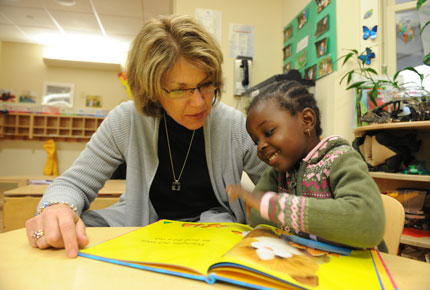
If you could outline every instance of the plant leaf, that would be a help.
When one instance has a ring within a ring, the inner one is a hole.
[[[430,25],[430,20],[426,22],[420,30],[420,34],[422,37],[422,34],[425,28],[429,25]]]
[[[374,86],[372,90],[369,94],[370,99],[372,103],[376,106],[377,106],[377,104],[376,100],[378,96],[378,86]]]
[[[365,69],[364,70],[372,73],[376,75],[378,75],[378,73],[376,72],[377,71],[372,68],[367,68]]]
[[[393,81],[395,82],[400,72],[401,74],[402,70],[400,70],[396,72],[393,77]]]
[[[347,90],[354,88],[358,88],[367,82],[365,81],[359,81],[361,82],[356,82],[351,85],[348,87],[347,86]]]
[[[345,74],[342,78],[339,83],[341,84],[346,77],[348,77],[347,82],[347,84],[349,84],[351,77],[350,77],[353,73],[355,71],[349,71],[349,72]]]
[[[351,53],[348,53],[345,57],[344,62],[343,60],[342,66],[346,64],[345,63],[355,54]]]
[[[418,11],[422,5],[423,4],[428,0],[418,0],[417,3],[416,7],[417,9]]]
[[[430,51],[428,54],[424,56],[423,63],[429,66],[430,66]]]
[[[354,71],[350,71],[348,76],[347,83],[348,85],[351,81],[352,77]]]
[[[413,67],[407,67],[402,70],[408,70],[414,72],[419,76],[421,81],[423,81],[424,77],[424,75],[420,73]]]

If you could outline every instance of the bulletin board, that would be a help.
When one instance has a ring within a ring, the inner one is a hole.
[[[335,0],[312,0],[294,19],[283,28],[284,41],[283,48],[283,73],[293,69],[299,70],[304,79],[316,80],[336,70],[337,49],[336,26],[336,5]]]

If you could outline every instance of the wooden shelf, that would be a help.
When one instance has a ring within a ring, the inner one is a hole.
[[[358,127],[354,129],[354,133],[357,135],[361,135],[363,133],[368,131],[385,130],[410,130],[417,131],[430,132],[430,121],[412,121],[410,122],[398,122],[378,124],[374,124],[365,126]]]
[[[421,160],[425,160],[427,168],[430,164],[430,155],[428,150],[430,142],[430,121],[413,121],[411,122],[400,122],[379,124],[375,124],[359,127],[354,130],[355,136],[360,136],[370,131],[387,131],[395,133],[411,131],[411,132],[415,132],[418,138],[422,143],[418,152],[414,152],[414,158]],[[413,188],[425,190],[430,193],[430,175],[418,175],[397,173],[375,172],[369,172],[377,184],[382,193],[386,193],[395,191],[399,188]],[[417,247],[426,248],[430,248],[430,237],[422,237],[418,238],[407,235],[402,235],[401,238],[400,243]]]
[[[396,173],[376,172],[370,172],[370,175],[374,178],[388,179],[395,180],[415,181],[420,182],[430,182],[430,175],[420,175],[408,174]]]
[[[97,129],[104,119],[103,117],[79,116],[48,115],[46,114],[20,113],[8,113],[6,114],[0,114],[0,138],[37,140],[54,139],[64,141],[88,141],[92,135]]]
[[[415,237],[407,235],[402,235],[401,238],[400,243],[414,246],[426,248],[430,248],[430,237]]]

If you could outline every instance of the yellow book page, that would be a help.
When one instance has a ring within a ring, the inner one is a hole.
[[[308,289],[382,289],[372,258],[369,251],[352,251],[350,257],[311,249],[288,242],[282,239],[272,230],[267,228],[256,228],[221,258],[217,262],[238,264],[272,276],[291,284]],[[379,273],[383,277],[382,282],[388,283],[386,271]],[[254,274],[250,272],[246,282],[252,283]],[[210,273],[223,274],[217,272],[215,268],[211,268]],[[227,266],[222,263],[222,271],[226,271]],[[392,289],[391,283],[384,286],[391,286],[384,289]],[[232,266],[230,271],[235,271]],[[261,276],[257,279],[264,280]],[[243,274],[243,270],[238,271]]]
[[[208,269],[213,262],[224,254],[243,238],[243,233],[251,230],[252,228],[245,225],[233,223],[191,223],[165,220],[161,220],[157,222],[127,234],[118,237],[89,248],[80,251],[83,253],[93,255],[105,258],[137,263],[150,264],[165,264],[178,266],[193,270],[205,276]]]

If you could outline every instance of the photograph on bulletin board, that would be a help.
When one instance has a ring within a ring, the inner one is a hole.
[[[316,76],[316,72],[317,66],[315,63],[314,65],[305,69],[304,79],[313,80],[315,80]]]
[[[293,33],[292,25],[290,25],[284,28],[284,42],[288,41],[291,37]]]
[[[302,77],[316,80],[321,77],[324,76],[337,69],[336,62],[332,61],[337,59],[336,13],[336,0],[322,1],[312,0],[288,23],[283,27],[284,41],[282,49],[284,50],[283,59],[283,69],[285,72],[287,63],[291,63],[291,69],[297,69],[301,73]],[[291,28],[292,33],[288,33],[288,40],[285,36],[286,31]],[[291,46],[291,56],[288,50],[284,49]]]
[[[320,57],[326,54],[327,52],[327,38],[325,38],[320,40],[315,43],[316,51],[317,58],[318,57]]]
[[[332,59],[330,55],[327,55],[329,56],[323,58],[323,59],[318,62],[318,68],[319,66],[318,74],[319,78],[320,78],[332,72],[333,72],[333,64]]]
[[[318,8],[318,13],[319,13],[326,7],[331,3],[331,0],[315,0]]]
[[[301,51],[296,57],[295,64],[295,68],[297,69],[301,69],[305,67],[307,63],[307,55],[306,50]]]
[[[315,37],[319,37],[322,34],[328,30],[329,24],[329,15],[325,15],[319,22],[318,20],[316,32],[315,35]]]
[[[283,67],[283,72],[285,73],[292,69],[291,64],[291,62],[286,63]]]
[[[288,46],[284,48],[284,60],[290,57],[292,53],[291,50],[291,45],[288,45]]]
[[[306,24],[308,21],[308,19],[309,9],[305,8],[297,18],[298,25],[297,28],[299,30],[303,28]]]

